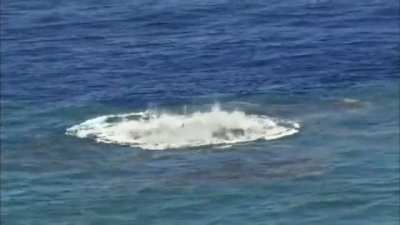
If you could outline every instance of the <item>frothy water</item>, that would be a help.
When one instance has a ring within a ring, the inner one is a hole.
[[[279,138],[297,133],[300,127],[298,123],[291,121],[273,118],[262,115],[250,115],[238,110],[232,111],[224,111],[218,105],[214,105],[210,111],[179,114],[154,112],[149,110],[142,112],[101,116],[71,127],[67,129],[66,134],[82,138],[86,138],[93,139],[99,142],[126,145],[151,150],[162,150],[172,148],[195,147],[209,145],[215,145],[228,146],[235,143],[247,142],[261,139],[270,140]]]

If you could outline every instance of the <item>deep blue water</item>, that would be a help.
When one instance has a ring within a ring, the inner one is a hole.
[[[5,225],[18,224],[178,224],[236,224],[353,224],[399,224],[399,137],[400,13],[398,0],[366,0],[350,1],[340,0],[250,1],[125,1],[121,0],[99,1],[2,0],[1,5],[1,166],[1,223]],[[99,115],[142,111],[152,107],[160,110],[179,111],[185,106],[193,111],[205,109],[216,102],[228,110],[237,108],[248,113],[267,115],[299,121],[302,127],[298,134],[273,141],[258,141],[234,145],[229,148],[206,147],[150,151],[131,147],[98,143],[65,135],[65,129]]]

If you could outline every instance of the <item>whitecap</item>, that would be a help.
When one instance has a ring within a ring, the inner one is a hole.
[[[174,148],[193,147],[210,145],[229,146],[236,143],[247,142],[263,139],[264,140],[271,140],[294,134],[299,131],[300,125],[296,122],[274,118],[263,115],[252,115],[238,110],[232,111],[226,111],[221,109],[218,105],[214,105],[209,111],[178,114],[161,112],[157,112],[149,110],[142,112],[101,116],[71,127],[67,129],[66,134],[82,138],[87,138],[92,139],[98,142],[119,144],[132,146],[150,150],[161,150]]]

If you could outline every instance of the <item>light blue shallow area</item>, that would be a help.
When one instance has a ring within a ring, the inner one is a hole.
[[[60,3],[45,0],[33,2],[2,0],[1,31],[1,114],[1,225],[34,224],[65,224],[214,225],[335,224],[351,225],[399,224],[399,74],[399,5],[397,1],[316,1],[308,0],[257,2],[209,1],[71,1]],[[239,109],[250,114],[265,115],[297,121],[301,126],[299,133],[276,140],[241,143],[228,148],[213,146],[153,151],[130,147],[98,143],[65,135],[65,130],[71,126],[100,115],[143,111],[149,108],[181,113],[184,108],[192,112],[210,108],[216,101],[226,110]]]

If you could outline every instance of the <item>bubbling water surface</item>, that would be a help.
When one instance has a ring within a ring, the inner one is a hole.
[[[210,145],[215,145],[228,146],[237,143],[253,141],[262,139],[267,140],[275,139],[294,134],[299,131],[300,125],[296,122],[274,118],[263,115],[252,115],[238,110],[232,111],[224,111],[218,105],[214,105],[209,111],[180,114],[154,112],[150,110],[142,112],[101,116],[71,127],[67,129],[66,134],[82,138],[88,138],[99,142],[133,146],[149,150],[162,150],[174,148],[194,147]]]

